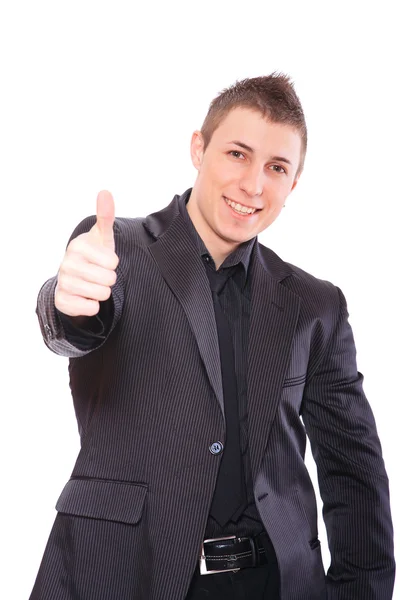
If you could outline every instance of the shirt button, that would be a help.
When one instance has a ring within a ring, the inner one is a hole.
[[[208,264],[210,262],[210,258],[209,255],[207,255],[205,256],[205,260]]]
[[[221,442],[217,441],[210,445],[209,450],[212,454],[217,455],[221,453],[223,449],[223,445]]]

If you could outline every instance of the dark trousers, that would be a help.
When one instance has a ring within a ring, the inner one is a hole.
[[[220,573],[208,575],[200,575],[198,567],[193,578],[185,600],[279,600],[279,577],[277,565],[268,564],[259,567],[242,569],[235,573],[233,572]]]

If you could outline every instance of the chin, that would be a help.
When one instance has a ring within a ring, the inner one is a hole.
[[[232,244],[239,245],[253,238],[256,234],[248,235],[237,235],[229,234],[232,232],[225,232],[221,230],[218,236],[226,242]]]

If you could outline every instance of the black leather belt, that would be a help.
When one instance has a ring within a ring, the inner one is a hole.
[[[200,573],[203,575],[229,571],[236,571],[244,568],[255,567],[268,563],[263,542],[263,533],[254,538],[230,536],[229,537],[208,539],[203,542],[200,560]]]

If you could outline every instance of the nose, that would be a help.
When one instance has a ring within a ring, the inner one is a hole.
[[[249,167],[242,175],[239,185],[240,189],[245,192],[248,196],[252,197],[261,195],[263,191],[264,179],[264,170],[255,166],[253,167]]]

